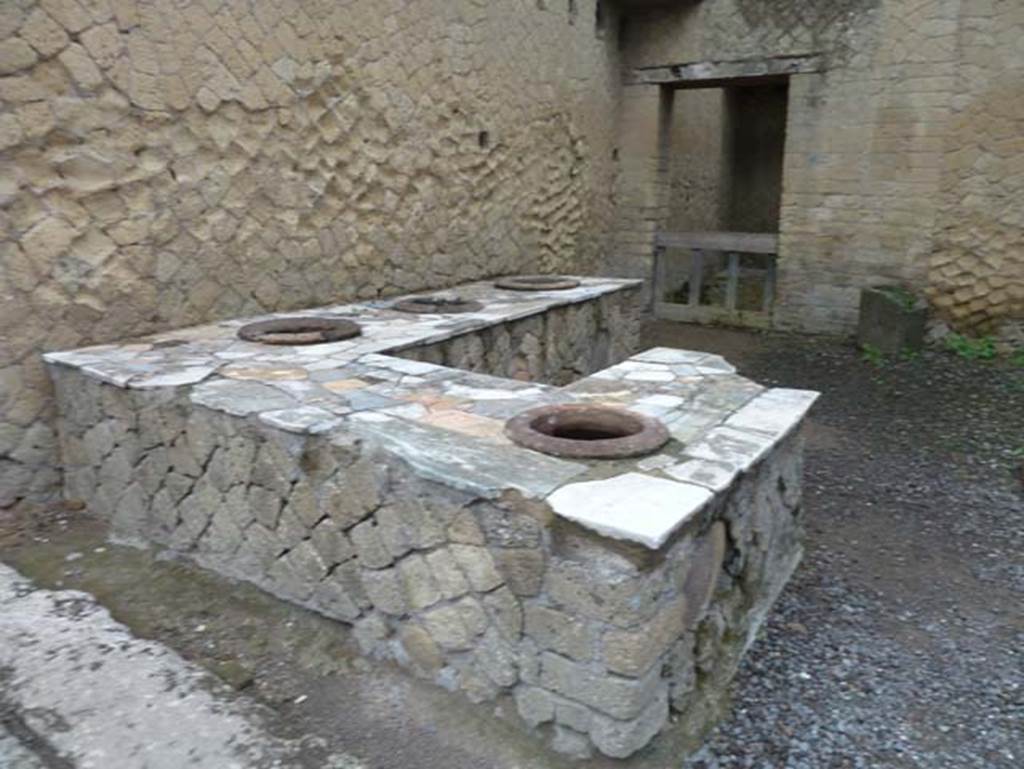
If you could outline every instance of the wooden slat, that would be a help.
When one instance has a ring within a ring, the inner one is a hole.
[[[699,305],[703,279],[704,265],[704,255],[702,251],[698,250],[694,250],[692,256],[690,277],[689,280],[689,306],[695,307]]]
[[[728,81],[739,82],[752,80],[778,78],[798,74],[821,72],[824,68],[823,58],[817,54],[728,61],[703,61],[633,69],[625,73],[625,84],[630,85],[647,85],[651,84],[684,87],[711,87]]]
[[[763,291],[763,311],[767,313],[771,311],[774,303],[774,299],[776,282],[776,263],[775,259],[771,259],[764,278]]]
[[[667,233],[657,233],[656,246],[667,248],[686,248],[710,251],[734,251],[740,253],[776,254],[778,250],[778,235],[774,233],[697,232],[696,232],[671,232]]]
[[[740,272],[739,267],[739,254],[731,251],[728,255],[728,273],[726,289],[725,306],[727,310],[736,310],[738,293]]]

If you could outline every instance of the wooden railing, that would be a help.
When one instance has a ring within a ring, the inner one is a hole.
[[[716,322],[763,327],[770,323],[770,315],[774,299],[776,275],[775,258],[778,252],[778,235],[773,233],[706,232],[675,232],[657,234],[655,244],[655,316],[669,319],[710,323]],[[679,249],[690,251],[690,264],[687,303],[669,302],[664,299],[665,288],[663,277],[667,249]],[[764,268],[743,267],[742,272],[745,277],[756,276],[763,280],[761,307],[755,310],[737,308],[741,273],[740,254],[763,255]],[[726,285],[722,304],[702,304],[704,272],[709,254],[722,254],[725,258]]]

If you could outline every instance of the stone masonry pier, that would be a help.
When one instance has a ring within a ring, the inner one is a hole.
[[[583,278],[575,289],[524,293],[496,289],[490,282],[460,286],[458,296],[483,303],[482,310],[458,315],[414,315],[391,310],[391,301],[322,308],[298,315],[354,320],[364,332],[354,339],[308,346],[270,346],[238,339],[241,320],[176,331],[130,342],[46,355],[58,395],[65,496],[110,519],[112,536],[122,541],[164,548],[351,626],[361,649],[480,702],[510,697],[526,726],[562,753],[627,757],[651,741],[676,716],[677,727],[698,736],[716,720],[738,662],[801,557],[801,422],[816,393],[762,387],[741,377],[719,356],[660,347],[633,355],[639,343],[639,281]],[[654,455],[620,460],[568,460],[521,448],[504,435],[505,421],[537,405],[612,404],[662,420],[672,438]]]

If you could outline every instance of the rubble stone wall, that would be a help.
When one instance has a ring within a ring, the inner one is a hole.
[[[221,573],[251,582],[278,596],[348,624],[365,655],[394,660],[416,674],[480,702],[511,696],[522,721],[560,751],[583,756],[595,749],[614,758],[628,756],[650,741],[677,712],[683,731],[697,737],[719,717],[736,664],[800,557],[801,438],[792,434],[657,552],[603,538],[554,516],[547,505],[510,491],[498,498],[481,498],[421,479],[368,440],[337,432],[321,436],[293,434],[189,404],[182,389],[124,390],[57,365],[53,369],[62,412],[61,443],[66,465],[66,494],[109,518],[116,539],[160,545]]]
[[[417,346],[395,353],[400,357],[522,381],[539,382],[562,386],[623,360],[639,348],[642,311],[640,289],[632,289],[592,301],[555,308],[542,314],[492,327],[435,344]]]
[[[214,320],[450,285],[486,275],[538,271],[592,272],[610,243],[615,108],[619,79],[615,18],[595,31],[594,0],[579,0],[572,15],[563,4],[461,0],[247,0],[243,2],[128,0],[5,0],[0,18],[0,507],[27,496],[43,497],[57,489],[52,391],[38,354]]]

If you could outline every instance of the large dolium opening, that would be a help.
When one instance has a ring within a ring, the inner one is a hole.
[[[659,317],[698,322],[722,322],[753,326],[769,326],[775,290],[775,271],[781,203],[788,97],[788,78],[780,78],[675,88],[667,107],[663,165],[667,186],[667,215],[658,236],[655,272],[655,312]]]

